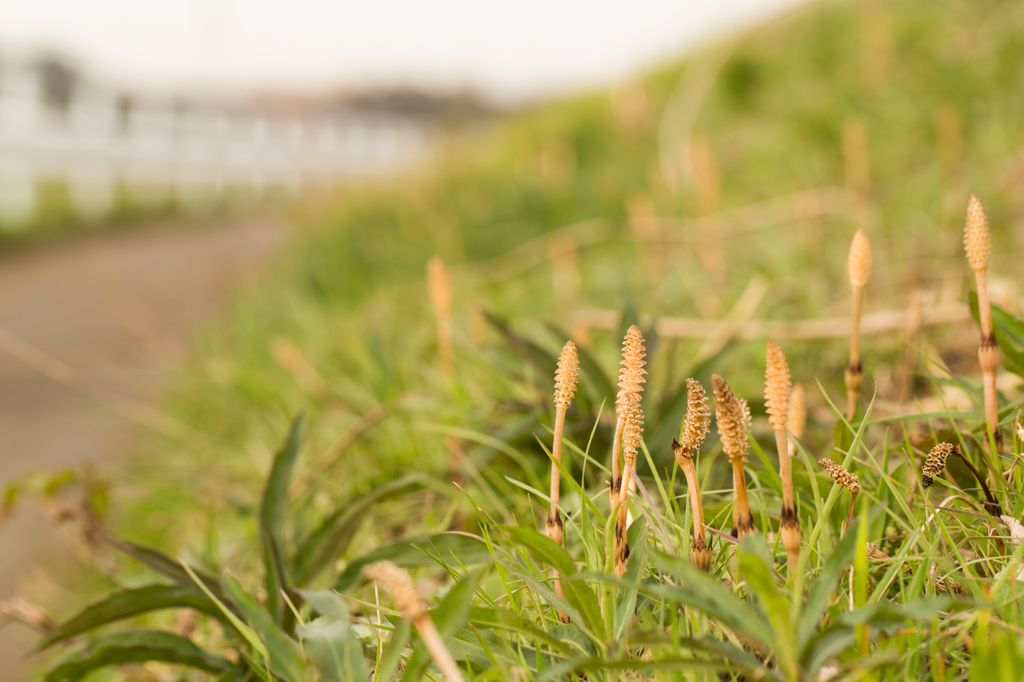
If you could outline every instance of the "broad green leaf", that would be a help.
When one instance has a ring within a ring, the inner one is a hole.
[[[347,601],[335,592],[330,590],[295,590],[317,613],[337,619],[341,620],[348,619],[350,612]]]
[[[171,608],[191,608],[224,622],[230,623],[214,602],[198,587],[177,585],[152,585],[144,587],[115,592],[104,599],[87,607],[46,635],[37,645],[32,653],[38,653],[57,643],[117,621],[153,611]]]
[[[167,632],[151,630],[127,630],[98,636],[67,651],[51,664],[44,677],[45,682],[58,682],[78,680],[95,670],[107,666],[158,661],[192,667],[209,673],[218,674],[232,671],[236,668],[226,659],[206,652],[187,639]]]
[[[760,643],[761,649],[774,650],[774,635],[769,625],[760,614],[752,609],[723,584],[688,562],[656,550],[651,552],[651,560],[661,571],[670,575],[678,582],[677,586],[642,584],[641,591],[673,600],[696,609],[721,622],[738,633],[744,634]]]
[[[181,565],[186,573],[194,582],[216,605],[222,613],[256,653],[260,655],[264,661],[269,660],[269,655],[263,643],[252,629],[242,621],[239,615],[229,608],[225,601],[217,597],[200,579],[186,563],[182,560]]]
[[[646,547],[646,518],[637,518],[627,531],[627,543],[630,551],[630,555],[626,565],[625,581],[636,585],[640,583],[646,569],[648,558]],[[637,600],[637,587],[620,588],[615,611],[616,618],[615,637],[620,638],[624,636],[633,619]]]
[[[472,608],[471,601],[479,580],[485,569],[478,569],[462,578],[436,607],[429,612],[429,616],[443,639],[448,640],[468,622]],[[418,639],[413,654],[406,667],[402,678],[402,682],[417,682],[423,675],[431,660],[430,654],[421,640]]]
[[[407,620],[402,618],[396,625],[380,659],[376,674],[376,680],[385,682],[391,680],[401,661],[402,656],[411,637],[412,624]]]
[[[344,594],[362,581],[361,570],[365,565],[381,560],[387,560],[403,567],[431,565],[437,562],[436,556],[448,559],[454,555],[462,565],[476,564],[491,558],[485,544],[473,537],[456,533],[443,533],[435,535],[419,535],[382,545],[365,555],[350,562],[334,584],[334,589],[338,592]]]
[[[581,580],[575,578],[577,571],[572,559],[564,549],[545,535],[533,530],[509,526],[500,527],[513,541],[529,550],[534,557],[557,569],[561,577],[562,588],[567,601],[581,616],[584,626],[599,637],[604,637],[604,625],[598,606],[598,600],[592,589]]]
[[[775,644],[773,650],[780,664],[791,676],[796,674],[797,664],[796,638],[790,618],[789,599],[779,591],[772,574],[772,566],[764,560],[764,542],[759,534],[749,534],[740,544],[739,567],[742,577],[764,606],[764,612],[772,626]]]
[[[853,559],[856,546],[856,535],[854,531],[860,523],[859,519],[855,525],[850,528],[824,566],[810,590],[808,599],[797,627],[797,642],[802,658],[805,657],[804,649],[820,626],[822,619],[828,608],[828,602],[842,573]]]
[[[339,509],[330,515],[302,541],[296,553],[294,561],[294,580],[297,585],[305,585],[312,581],[336,559],[344,554],[360,526],[361,522],[366,514],[373,505],[426,479],[421,473],[400,478],[373,489],[355,499],[346,501]]]
[[[134,558],[157,573],[171,580],[180,585],[191,587],[199,583],[217,598],[223,601],[227,601],[226,597],[217,578],[202,570],[189,567],[187,570],[180,561],[155,548],[120,540],[112,540],[112,544],[120,551]]]
[[[303,643],[305,650],[324,682],[345,682],[349,680],[368,680],[369,676],[362,645],[354,636],[347,621],[322,617],[297,627],[297,633]]]
[[[568,651],[573,654],[579,653],[587,657],[597,655],[598,651],[590,637],[578,627],[573,624],[566,624],[560,623],[549,628],[549,635],[555,638],[568,648]]]
[[[528,639],[535,639],[545,643],[564,653],[569,651],[568,647],[554,633],[554,629],[550,632],[546,632],[537,627],[529,620],[506,608],[489,608],[473,607],[470,613],[469,622],[475,627],[481,629],[489,629],[513,632],[517,633]],[[580,632],[581,636],[585,638],[584,634]]]
[[[286,521],[287,493],[295,463],[302,443],[304,430],[304,417],[300,413],[293,421],[285,443],[275,456],[263,493],[260,510],[260,532],[266,576],[267,607],[276,620],[281,620],[285,611],[280,594],[288,585],[288,568],[284,562],[286,547],[285,529]]]
[[[299,654],[297,644],[282,631],[269,612],[245,591],[244,587],[232,575],[225,573],[222,580],[225,591],[237,606],[249,624],[259,635],[268,653],[271,672],[288,680],[306,680],[306,667]]]
[[[470,662],[482,667],[498,665],[507,668],[524,666],[529,672],[535,672],[537,668],[537,651],[532,647],[514,643],[491,632],[475,632],[468,628],[462,628],[447,643],[454,660]]]

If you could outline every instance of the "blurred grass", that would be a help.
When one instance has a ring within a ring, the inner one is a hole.
[[[1024,74],[1024,4],[983,0],[818,3],[679,64],[669,64],[611,91],[586,94],[512,117],[492,130],[454,137],[420,171],[388,182],[356,186],[306,206],[297,218],[302,232],[269,279],[238,302],[221,326],[201,336],[165,407],[189,429],[177,438],[154,441],[121,495],[117,526],[155,542],[182,543],[221,561],[255,537],[254,526],[237,532],[276,446],[295,412],[306,411],[311,429],[298,476],[316,476],[333,455],[341,458],[300,505],[310,524],[347,496],[411,470],[436,472],[439,500],[454,497],[446,472],[451,454],[442,429],[455,427],[505,440],[543,471],[547,461],[533,437],[548,435],[551,376],[512,350],[483,318],[485,309],[511,320],[515,331],[552,353],[573,333],[573,312],[589,307],[621,311],[621,331],[591,331],[590,349],[608,377],[614,375],[622,329],[643,316],[721,317],[758,275],[770,284],[755,318],[798,320],[847,313],[846,253],[853,230],[864,226],[872,239],[875,267],[867,292],[867,310],[907,307],[915,289],[934,299],[962,297],[967,284],[960,246],[963,211],[972,190],[984,201],[994,232],[993,287],[1001,304],[1015,310],[1019,292],[1011,278],[1021,249],[1022,109]],[[693,366],[700,342],[660,339],[647,332],[653,371],[646,395],[660,400],[665,424],[679,383],[690,372],[720,372],[756,407],[763,363],[763,342],[732,343],[707,366]],[[433,318],[424,286],[425,262],[437,254],[450,266],[455,290],[456,374],[446,378],[437,367]],[[813,382],[840,396],[846,345],[841,339],[785,344],[795,378],[808,384],[812,405],[824,404]],[[375,544],[414,526],[436,526],[455,511],[429,496],[420,508],[383,511],[362,544]],[[865,353],[866,384],[891,399],[894,368],[904,353],[899,333],[867,338]],[[964,325],[924,331],[945,359],[974,373],[975,331]],[[796,218],[781,224],[756,210],[741,222],[729,218],[733,209],[793,195],[801,197]],[[584,443],[601,399],[590,400],[587,413],[574,415],[569,430]],[[509,276],[488,261],[537,240],[538,261],[513,252]],[[332,447],[375,412],[391,411],[340,453]],[[668,445],[649,427],[646,443],[658,462],[668,459]],[[461,435],[466,450],[487,465],[497,453]],[[819,213],[806,197],[842,197],[839,210]],[[560,249],[575,253],[575,265],[545,256]],[[576,274],[580,288],[555,286]],[[831,432],[808,436],[811,444],[827,441]]]

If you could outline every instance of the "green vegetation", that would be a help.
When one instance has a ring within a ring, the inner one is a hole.
[[[985,679],[1024,664],[1017,640],[1024,623],[1017,599],[1024,470],[1015,466],[1019,380],[999,374],[1005,445],[1000,477],[986,437],[975,323],[967,316],[970,270],[963,259],[962,220],[972,190],[986,205],[995,249],[989,273],[997,338],[1007,371],[1024,368],[1024,326],[1013,317],[1021,166],[1024,6],[985,0],[818,5],[679,66],[667,67],[609,95],[596,93],[516,117],[483,136],[454,139],[423,172],[385,184],[353,188],[300,217],[306,229],[271,280],[238,303],[223,328],[202,338],[167,407],[175,422],[128,485],[114,491],[113,534],[168,549],[166,554],[124,541],[100,541],[135,559],[107,578],[126,590],[47,636],[48,644],[105,626],[52,663],[50,680],[73,679],[92,665],[148,658],[182,664],[224,679],[348,679],[376,672],[376,679],[437,677],[420,637],[360,573],[370,562],[387,559],[425,579],[431,618],[468,679],[503,679],[820,679],[823,668],[850,679]],[[689,563],[693,506],[671,451],[687,408],[687,376],[710,388],[712,372],[723,376],[754,411],[746,476],[757,534],[731,541],[731,467],[714,436],[694,458],[713,555],[707,574]],[[625,576],[616,579],[608,485],[620,342],[634,322],[646,338],[645,422]],[[809,425],[797,448],[791,474],[803,544],[795,568],[778,536],[783,484],[763,400],[765,320],[793,323],[770,329],[807,393]],[[864,312],[895,311],[896,324],[861,339],[864,382],[858,414],[846,420],[844,374],[849,351],[847,249],[857,227],[869,234],[874,257]],[[579,390],[566,415],[561,471],[565,549],[545,536],[556,354],[569,337],[580,349]],[[452,289],[453,370],[443,371],[425,276],[433,255],[447,263]],[[988,481],[1005,520],[993,515],[965,462],[953,457],[930,489],[920,482],[926,453],[942,441],[955,444]],[[829,456],[859,477],[860,491],[846,535],[847,495],[813,462]],[[165,610],[173,605],[200,611],[198,625],[182,629]],[[298,421],[276,456],[273,451],[300,412],[307,427],[300,444]],[[104,627],[138,617],[145,631]]]

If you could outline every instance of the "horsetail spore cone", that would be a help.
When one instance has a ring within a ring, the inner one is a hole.
[[[986,215],[983,206],[976,196],[972,194],[970,198],[965,221],[964,238],[965,251],[968,262],[975,275],[981,332],[981,340],[979,348],[979,361],[983,375],[984,391],[984,401],[987,425],[995,443],[997,454],[1002,452],[1002,434],[998,427],[998,410],[996,388],[996,373],[1000,358],[1000,353],[994,336],[991,313],[991,308],[987,286],[987,271],[989,266],[991,253],[991,237]]]
[[[852,521],[852,516],[854,509],[857,496],[860,492],[860,485],[858,477],[844,468],[843,466],[828,458],[823,458],[818,461],[818,463],[835,483],[849,490],[851,494],[851,502],[843,528],[843,535],[847,531]]]
[[[853,299],[851,315],[852,324],[851,331],[850,360],[844,374],[848,398],[847,420],[852,421],[856,413],[859,392],[863,377],[863,371],[860,352],[860,324],[862,307],[863,291],[869,279],[872,265],[870,243],[863,230],[858,230],[854,235],[848,257],[848,273]]]
[[[621,443],[621,458],[628,467],[619,465],[620,454],[615,449],[616,445],[613,441],[613,509],[617,508],[617,518],[615,528],[615,557],[616,573],[620,578],[625,572],[625,564],[629,556],[629,550],[626,539],[627,517],[629,497],[630,470],[634,469],[643,427],[644,417],[641,405],[641,394],[645,380],[645,348],[640,330],[634,324],[628,330],[624,340],[619,377],[619,389],[616,404],[618,418],[616,431]]]
[[[362,573],[366,578],[380,583],[390,592],[399,611],[415,625],[426,648],[446,680],[457,682],[461,682],[464,678],[430,617],[425,604],[415,589],[407,573],[389,561],[379,561],[363,567]]]
[[[786,427],[788,418],[791,383],[788,365],[784,354],[776,344],[768,341],[766,354],[765,395],[766,407],[775,436],[780,466],[780,476],[782,483],[783,501],[780,530],[789,558],[789,569],[794,571],[800,550],[801,536],[795,505],[789,449]]]
[[[828,475],[834,482],[847,489],[855,496],[860,493],[860,485],[858,477],[844,468],[843,466],[828,458],[823,458],[817,462],[825,470]]]
[[[646,372],[643,368],[646,363],[642,335],[634,324],[627,331],[623,342],[622,357],[619,374],[619,389],[616,399],[617,420],[612,449],[612,476],[610,492],[610,503],[613,508],[618,504],[623,494],[623,470],[620,457],[630,453],[635,458],[643,423],[643,415],[640,404]]]
[[[706,539],[704,517],[700,489],[693,458],[706,438],[710,428],[710,412],[705,391],[699,382],[691,378],[686,380],[687,386],[687,412],[681,432],[679,441],[673,441],[673,451],[677,462],[686,477],[693,513],[694,532],[691,548],[691,561],[698,567],[705,571],[709,570],[712,556],[712,549]]]
[[[955,446],[948,443],[940,443],[932,448],[927,457],[923,469],[922,482],[923,488],[928,488],[933,484],[935,479],[939,477],[945,469],[948,458],[955,453]]]
[[[559,509],[560,493],[560,472],[555,462],[560,463],[566,413],[573,400],[577,384],[579,367],[578,354],[574,342],[570,340],[564,346],[559,357],[555,378],[554,402],[555,406],[555,420],[552,450],[552,462],[550,489],[550,510],[546,522],[547,536],[559,545],[563,544],[564,528]],[[557,594],[564,596],[559,578],[556,570],[554,587]],[[560,617],[564,622],[568,617],[560,613]]]
[[[717,427],[724,451],[732,463],[734,488],[733,527],[733,534],[739,539],[756,530],[750,510],[745,482],[743,465],[749,449],[746,433],[750,425],[750,412],[745,400],[736,396],[722,377],[716,374],[712,376],[712,381]]]

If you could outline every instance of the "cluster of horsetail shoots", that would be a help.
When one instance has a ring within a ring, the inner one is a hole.
[[[444,641],[430,617],[426,606],[413,585],[407,573],[390,561],[379,561],[363,567],[362,573],[367,579],[374,580],[383,585],[391,594],[396,606],[403,616],[413,623],[430,655],[446,680],[453,682],[460,682],[464,679]]]
[[[691,561],[699,568],[706,571],[710,568],[712,556],[712,548],[705,535],[705,524],[700,490],[694,460],[710,429],[710,412],[706,395],[704,389],[699,382],[691,378],[686,380],[687,388],[687,410],[679,440],[673,442],[673,450],[676,461],[685,475],[690,496],[694,528],[691,549]]]
[[[994,334],[987,282],[987,275],[992,249],[990,232],[986,215],[983,206],[976,196],[971,194],[965,220],[964,241],[965,251],[968,262],[975,275],[978,302],[981,339],[979,350],[979,361],[983,375],[985,412],[988,431],[995,443],[995,455],[1001,454],[1003,445],[1001,432],[998,427],[998,409],[996,391],[996,371],[1001,357]],[[1000,466],[996,455],[996,466]]]
[[[848,399],[847,410],[847,419],[852,422],[856,414],[859,393],[863,377],[863,370],[860,351],[860,327],[864,289],[869,279],[872,265],[870,243],[863,230],[859,230],[854,234],[848,257],[848,273],[852,294],[852,306],[851,317],[852,321],[849,363],[844,373]]]
[[[574,342],[570,340],[564,346],[560,354],[555,375],[555,389],[554,393],[555,417],[552,451],[552,463],[550,487],[550,510],[546,522],[546,529],[548,537],[559,545],[563,544],[564,528],[559,509],[560,493],[560,473],[556,463],[561,463],[562,443],[566,413],[574,397],[578,379],[579,364],[577,350]],[[558,596],[564,596],[559,578],[556,570],[554,587]],[[567,620],[566,614],[559,614],[563,621]]]
[[[610,508],[614,518],[614,568],[617,578],[625,574],[630,551],[627,540],[630,488],[644,423],[641,395],[646,381],[644,338],[635,324],[628,329],[623,342],[616,402],[616,421],[611,452]],[[792,385],[787,359],[779,346],[768,341],[764,393],[766,409],[776,442],[782,491],[780,537],[786,549],[790,571],[796,570],[802,539],[795,501],[791,463],[807,422],[806,394],[802,385]],[[977,198],[972,195],[968,206],[964,237],[967,259],[976,276],[982,337],[979,358],[984,378],[986,423],[999,454],[1003,443],[998,428],[995,379],[1000,354],[994,336],[986,277],[992,247],[985,212]],[[674,457],[686,479],[693,519],[693,531],[690,556],[693,565],[708,571],[714,554],[708,536],[695,459],[710,430],[710,412],[707,395],[698,380],[687,378],[687,411],[678,440],[672,442]],[[735,394],[722,376],[712,375],[717,431],[732,466],[734,495],[732,534],[739,540],[756,530],[747,492],[744,465],[749,452],[750,409],[746,401]],[[565,539],[560,509],[560,469],[566,414],[574,398],[578,380],[579,360],[575,343],[569,340],[562,349],[555,375],[555,416],[549,511],[546,521],[547,536],[560,546]],[[846,416],[851,422],[857,414],[863,374],[860,339],[863,292],[870,276],[872,262],[870,242],[862,229],[853,236],[848,259],[849,280],[853,296],[850,359],[844,373],[848,399]],[[435,257],[428,266],[429,292],[438,320],[439,359],[446,372],[451,370],[450,287],[443,263]],[[1002,512],[981,475],[955,444],[939,443],[927,454],[921,482],[926,489],[942,474],[951,455],[959,456],[979,481],[985,494],[985,509],[998,518]],[[848,533],[861,486],[858,476],[830,458],[817,461],[834,483],[850,491],[851,501],[841,533]],[[392,580],[391,589],[402,610],[423,630],[433,627],[414,591]],[[964,588],[933,573],[932,580],[939,591],[960,593]],[[375,563],[364,571],[386,583],[388,572]],[[872,561],[888,557],[868,543]],[[564,595],[557,571],[553,585],[557,594]],[[442,669],[443,654],[430,650]]]
[[[801,541],[801,534],[795,504],[788,439],[786,430],[789,411],[791,385],[789,368],[782,350],[774,343],[768,341],[766,354],[765,403],[770,423],[774,432],[779,460],[783,497],[781,515],[780,532],[789,558],[790,571],[794,570],[799,556]]]
[[[644,416],[641,404],[641,393],[646,380],[644,339],[639,329],[634,325],[628,329],[623,342],[622,359],[620,363],[619,386],[616,403],[617,416],[616,435],[612,453],[612,509],[617,511],[614,548],[616,575],[620,577],[625,574],[625,566],[629,553],[626,535],[630,477],[635,465],[643,427]]]
[[[828,458],[823,458],[817,462],[835,483],[847,489],[851,494],[851,501],[847,516],[843,526],[842,533],[844,536],[852,522],[852,518],[857,497],[860,492],[860,483],[858,477],[854,474],[850,472],[841,465]]]
[[[714,374],[711,379],[715,405],[717,428],[724,450],[732,465],[734,492],[733,523],[733,535],[739,539],[756,530],[750,509],[745,480],[744,465],[749,449],[747,435],[751,422],[751,418],[749,408],[745,400],[735,395],[730,387],[721,376]]]

